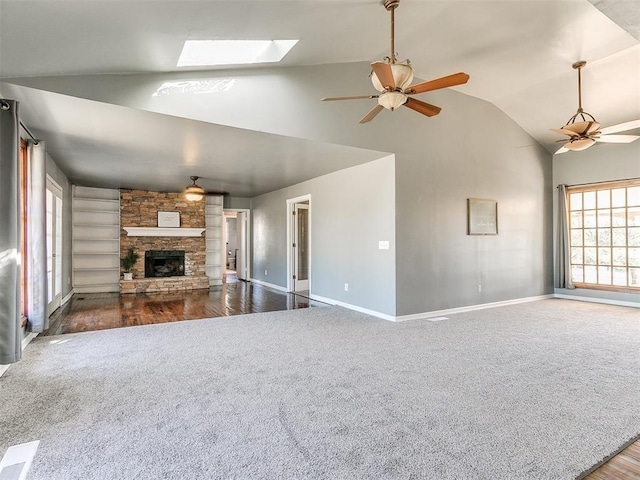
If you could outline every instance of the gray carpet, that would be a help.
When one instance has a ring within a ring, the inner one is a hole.
[[[42,440],[28,479],[271,479],[572,479],[640,433],[640,310],[555,299],[455,315],[442,322],[416,321],[394,324],[337,307],[307,309],[137,327],[36,339],[26,350],[25,359],[0,378],[0,456],[11,444]]]

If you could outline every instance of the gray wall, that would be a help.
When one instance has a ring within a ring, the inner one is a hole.
[[[226,196],[223,199],[223,209],[250,209],[251,205],[251,198],[236,197],[232,197]]]
[[[372,93],[368,62],[358,63],[244,71],[176,73],[173,80],[234,78],[234,87],[223,95],[211,96],[212,105],[190,95],[151,96],[160,81],[168,81],[165,75],[124,75],[90,76],[61,79],[32,79],[29,83],[61,92],[142,109],[237,127],[396,154],[396,189],[397,315],[403,315],[552,293],[552,176],[551,155],[505,114],[492,104],[450,89],[418,95],[420,99],[442,107],[442,111],[437,117],[427,118],[405,108],[392,112],[384,111],[373,121],[363,126],[357,122],[374,104],[372,100],[320,102],[321,97]],[[498,200],[500,234],[496,237],[470,237],[466,235],[466,200],[469,196]],[[422,71],[430,78],[452,73]],[[482,293],[477,292],[477,284],[482,284]],[[256,251],[264,247],[254,242]]]
[[[228,242],[226,242],[226,248],[227,252],[231,252],[228,257],[235,257],[235,251],[238,247],[237,246],[237,223],[236,218],[226,218],[226,230],[227,234]]]
[[[285,287],[287,283],[287,199],[311,194],[311,293],[317,295],[389,315],[395,315],[395,208],[394,157],[390,156],[379,160],[333,173],[252,199],[253,237],[254,248],[252,270],[255,279]],[[390,250],[378,250],[379,240],[389,240]],[[349,283],[349,292],[344,291],[344,283]],[[266,268],[268,275],[263,275]]]
[[[398,303],[398,315],[404,315],[552,293],[551,220],[551,155],[510,119],[494,106],[484,101],[450,92],[440,104],[446,105],[442,121],[424,127],[424,133],[415,132],[416,138],[397,145],[396,162],[396,180]],[[497,200],[499,235],[495,236],[467,236],[467,198],[483,198]],[[418,118],[415,123],[426,121]]]
[[[63,280],[62,293],[63,298],[71,292],[72,286],[71,280],[72,272],[72,186],[67,177],[58,167],[52,158],[47,153],[46,172],[63,190],[63,231],[62,235],[63,249],[62,276]]]
[[[580,152],[570,152],[553,157],[553,178],[554,226],[554,239],[556,238],[557,200],[556,186],[560,184],[571,185],[628,179],[633,178],[640,178],[640,140],[627,144],[597,144],[587,150]],[[640,303],[637,293],[614,292],[601,290],[579,289],[568,290],[564,289],[555,289],[555,293],[591,298]]]

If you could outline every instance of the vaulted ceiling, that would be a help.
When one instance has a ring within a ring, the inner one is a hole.
[[[383,156],[387,153],[345,141],[334,144],[296,133],[295,122],[314,122],[314,113],[328,106],[312,100],[298,105],[300,113],[287,128],[279,123],[277,111],[272,111],[274,129],[252,128],[250,117],[260,104],[217,110],[216,101],[196,89],[180,91],[182,102],[159,102],[145,86],[194,79],[202,81],[253,77],[254,98],[276,91],[285,103],[288,91],[305,89],[305,84],[280,82],[279,89],[271,90],[280,72],[288,79],[303,66],[323,66],[334,75],[325,92],[314,91],[311,100],[326,95],[371,94],[367,63],[389,55],[389,15],[378,0],[295,0],[283,1],[259,0],[150,0],[128,1],[101,0],[63,1],[0,0],[0,91],[4,97],[20,99],[23,122],[47,142],[51,155],[75,183],[115,187],[132,186],[170,190],[186,185],[189,175],[202,175],[205,188],[228,190],[232,195],[251,196]],[[454,90],[493,103],[552,153],[558,137],[548,129],[560,127],[577,109],[577,80],[571,63],[583,59],[589,62],[583,73],[583,106],[605,126],[640,118],[640,4],[610,0],[446,0],[402,0],[396,15],[396,48],[400,59],[409,58],[421,78],[430,79],[460,71],[470,73],[470,82]],[[175,66],[185,39],[300,39],[280,64],[260,65],[244,69],[183,69]],[[365,113],[370,105],[349,106],[332,104],[337,117],[359,110]],[[386,127],[392,132],[395,122],[406,121],[406,114],[385,112]],[[238,91],[218,91],[216,99],[238,102]],[[439,117],[427,119],[410,112],[426,128]],[[353,116],[354,128],[380,128],[372,125],[357,125],[358,116]],[[346,75],[359,77],[340,81],[342,63]]]

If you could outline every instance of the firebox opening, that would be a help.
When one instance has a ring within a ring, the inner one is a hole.
[[[161,277],[184,276],[185,254],[185,250],[150,250],[145,252],[145,277]]]

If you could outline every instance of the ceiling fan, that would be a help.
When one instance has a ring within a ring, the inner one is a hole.
[[[196,181],[203,177],[195,176],[189,176],[193,183],[187,186],[184,192],[186,199],[190,201],[198,201],[202,200],[205,195],[220,195],[225,196],[230,194],[228,192],[220,191],[207,191],[202,187],[196,184]]]
[[[610,143],[629,143],[637,140],[640,136],[632,135],[610,135],[610,134],[627,131],[640,127],[640,119],[600,129],[600,125],[592,115],[582,109],[581,92],[581,69],[586,65],[586,61],[578,61],[571,66],[578,71],[578,109],[576,114],[572,116],[562,128],[558,129],[550,129],[554,132],[569,136],[569,141],[554,153],[559,154],[571,151],[581,151],[587,149],[597,142]],[[565,138],[558,142],[566,142]]]
[[[383,60],[371,63],[372,71],[370,75],[374,88],[381,93],[374,95],[368,95],[341,97],[325,97],[320,100],[329,101],[359,99],[377,99],[378,104],[360,120],[361,124],[369,122],[385,108],[392,111],[403,105],[417,112],[430,117],[439,114],[441,108],[416,99],[410,96],[417,94],[463,84],[468,81],[469,75],[462,72],[433,80],[411,85],[414,75],[414,70],[408,59],[398,64],[395,51],[394,26],[394,11],[399,5],[400,0],[384,0],[384,6],[391,14],[391,55]]]

